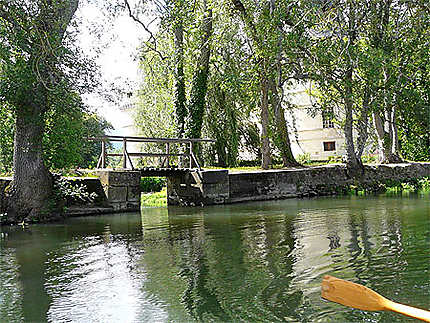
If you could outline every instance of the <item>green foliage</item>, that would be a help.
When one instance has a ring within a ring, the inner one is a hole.
[[[342,158],[343,160],[342,156],[336,155],[332,155],[334,156],[328,156],[328,162],[329,164],[336,163],[341,163],[343,162]]]
[[[305,154],[301,154],[297,156],[297,160],[300,164],[304,165],[305,164],[310,164],[311,162],[310,153],[303,153]]]
[[[349,185],[349,194],[362,195],[378,193],[398,194],[402,194],[417,193],[417,192],[424,193],[428,193],[430,190],[430,177],[425,177],[420,179],[415,178],[411,178],[406,181],[400,182],[401,181],[388,180],[383,183],[376,182],[374,183],[363,185]]]
[[[418,186],[421,190],[426,191],[430,191],[430,177],[424,177],[426,178],[419,179],[418,182]]]
[[[6,107],[8,106],[0,104],[0,166],[0,174],[8,174],[12,171],[13,153],[14,127],[14,117],[12,111]]]
[[[56,176],[54,183],[54,195],[56,199],[64,201],[65,206],[80,205],[86,205],[94,203],[95,199],[97,198],[97,194],[95,192],[89,193],[85,185],[81,184],[82,185],[73,184],[67,178]]]
[[[364,154],[361,158],[363,163],[376,163],[378,160],[378,156],[374,154]]]
[[[45,162],[51,170],[56,170],[65,169],[73,167],[90,168],[95,167],[99,156],[101,152],[101,143],[88,141],[87,137],[96,137],[105,135],[108,130],[112,129],[112,126],[103,118],[94,113],[83,112],[83,108],[79,100],[75,106],[69,105],[69,110],[64,112],[57,110],[52,110],[47,113],[45,124],[45,133],[43,139],[43,149]],[[4,173],[9,174],[12,170],[13,154],[13,143],[15,118],[12,110],[5,107],[0,110],[0,123],[3,125],[0,129],[0,173]]]
[[[52,109],[47,112],[45,119],[45,132],[43,138],[43,146],[44,160],[49,169],[62,169],[75,166],[82,162],[81,153],[82,143],[84,142],[83,123],[83,114],[79,96],[76,101],[69,101],[69,110],[64,112],[58,109]]]
[[[160,192],[146,194],[142,194],[141,202],[142,206],[147,207],[166,207],[167,205],[167,189],[165,188]]]
[[[170,39],[163,37],[165,35],[160,35],[158,42],[159,51],[166,53],[166,59],[162,60],[160,56],[152,52],[145,53],[140,64],[140,68],[144,76],[144,79],[138,92],[138,99],[134,117],[134,121],[140,135],[147,137],[175,137],[176,130],[175,123],[174,108],[173,104],[174,100],[174,89],[173,64],[169,55],[173,50],[173,45]]]
[[[82,128],[82,139],[80,149],[81,157],[81,161],[78,167],[85,168],[95,168],[97,165],[98,159],[101,153],[101,146],[100,142],[92,141],[87,140],[87,138],[94,137],[101,137],[106,135],[113,127],[104,117],[94,113],[87,112],[82,115],[82,120],[81,124]],[[107,145],[108,150],[111,145]]]
[[[259,167],[261,163],[259,160],[239,160],[238,163],[238,167]]]
[[[166,178],[160,177],[142,177],[140,182],[140,186],[141,192],[158,192],[162,191],[162,189],[166,187],[167,183],[167,182]]]

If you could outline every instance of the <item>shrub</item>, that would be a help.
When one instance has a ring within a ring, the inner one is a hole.
[[[297,161],[301,164],[310,164],[311,162],[310,153],[303,153],[305,154],[301,154],[297,156]]]
[[[257,167],[261,165],[261,161],[257,159],[255,160],[239,160],[238,162],[238,166],[241,167]]]
[[[141,198],[142,206],[149,207],[163,207],[167,206],[167,189],[163,187],[163,190],[159,192],[153,193],[143,194]]]
[[[141,192],[158,192],[162,190],[167,184],[167,180],[166,178],[158,177],[145,177],[141,178],[140,186]]]
[[[378,158],[377,154],[366,154],[361,157],[363,163],[374,163],[378,162]]]
[[[66,206],[77,205],[84,205],[93,204],[98,195],[95,192],[89,193],[86,186],[82,184],[78,185],[73,185],[68,179],[61,177],[57,175],[54,175],[54,194],[57,201],[63,200]]]
[[[338,155],[332,155],[334,156],[329,156],[328,159],[328,163],[342,163],[343,161],[343,160],[342,156]]]

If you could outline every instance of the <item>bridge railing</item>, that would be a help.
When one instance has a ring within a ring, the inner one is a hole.
[[[171,168],[171,158],[176,157],[180,157],[188,159],[189,168],[196,168],[201,169],[197,159],[193,152],[194,145],[197,143],[208,142],[216,142],[212,139],[203,139],[197,138],[193,139],[175,138],[154,138],[127,136],[105,136],[101,137],[97,137],[89,138],[89,140],[101,142],[101,153],[97,164],[97,168],[106,168],[107,162],[107,157],[122,157],[122,164],[123,168],[127,168],[127,160],[132,170],[135,169],[131,157],[159,157],[163,158],[163,164],[167,168]],[[165,148],[165,152],[129,152],[127,146],[128,143],[145,143],[164,144]],[[107,142],[122,142],[122,153],[109,153],[107,150]],[[181,153],[176,153],[172,152],[172,145],[184,145]]]

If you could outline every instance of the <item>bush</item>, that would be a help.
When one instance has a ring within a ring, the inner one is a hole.
[[[257,159],[258,160],[239,160],[238,162],[238,166],[241,167],[259,167],[261,165],[261,161]]]
[[[363,163],[377,163],[378,161],[378,155],[376,154],[366,154],[361,157]]]
[[[158,177],[144,177],[142,178],[141,179],[140,186],[141,192],[160,192],[167,184],[167,180],[166,178]]]
[[[301,154],[297,156],[297,160],[300,164],[304,165],[302,164],[310,164],[311,162],[310,153],[303,153],[305,154]]]
[[[79,205],[86,205],[93,204],[98,195],[95,192],[89,193],[86,186],[82,184],[78,185],[74,185],[66,178],[61,177],[58,175],[54,175],[54,194],[57,201],[64,201],[66,206]]]
[[[328,159],[328,163],[342,163],[343,161],[343,160],[342,156],[338,155],[332,155],[334,156],[329,156]]]

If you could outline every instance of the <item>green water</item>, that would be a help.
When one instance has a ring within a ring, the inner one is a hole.
[[[320,299],[320,285],[323,275],[329,274],[363,284],[396,301],[430,309],[430,199],[427,195],[403,197],[355,197],[276,201],[201,208],[144,209],[141,214],[129,214],[76,218],[57,224],[0,228],[0,322],[196,322],[395,322],[414,321],[398,314],[358,311]]]

